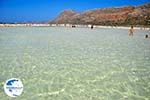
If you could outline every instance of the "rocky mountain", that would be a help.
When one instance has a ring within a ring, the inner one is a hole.
[[[138,25],[145,25],[150,26],[150,3],[146,4],[139,6],[136,7],[132,6],[117,8],[109,8],[101,9],[91,10],[80,13],[78,13],[72,10],[66,10],[61,13],[56,19],[50,22],[50,23],[61,24],[86,24],[103,25],[131,25],[129,24]]]

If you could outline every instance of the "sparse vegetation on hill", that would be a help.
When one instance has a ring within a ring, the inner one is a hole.
[[[121,25],[137,25],[150,26],[150,3],[144,5],[135,7],[131,6],[119,8],[109,8],[103,9],[91,10],[80,13],[76,13],[75,11],[71,10],[66,10],[59,15],[56,19],[50,22],[50,23],[61,24],[86,24],[103,25],[110,25],[114,26]]]

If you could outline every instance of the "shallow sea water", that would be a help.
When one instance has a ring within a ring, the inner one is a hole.
[[[135,36],[131,37],[128,36],[128,30],[124,29],[93,29],[93,30],[86,28],[74,28],[52,27],[7,27],[3,28],[0,28],[0,100],[14,100],[6,95],[3,90],[3,85],[6,80],[10,78],[19,78],[23,81],[24,89],[23,94],[15,99],[16,100],[149,100],[150,98],[150,39],[145,39],[144,36],[148,31],[139,30],[135,30]]]

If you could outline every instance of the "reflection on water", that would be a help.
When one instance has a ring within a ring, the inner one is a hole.
[[[144,39],[144,35],[148,32],[140,30],[136,30],[135,36],[131,37],[128,36],[128,30],[122,29],[95,29],[93,30],[85,28],[66,28],[34,27],[30,28],[24,27],[12,27],[8,28],[0,28],[0,91],[0,96],[2,100],[8,100],[8,96],[4,94],[3,89],[3,85],[4,81],[10,78],[14,77],[19,78],[23,81],[24,87],[24,91],[21,96],[16,98],[16,100],[148,100],[150,96],[150,40]]]

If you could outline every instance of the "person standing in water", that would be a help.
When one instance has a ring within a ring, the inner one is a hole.
[[[133,26],[131,26],[131,28],[129,30],[129,36],[133,36],[133,32],[134,32]]]
[[[148,34],[147,35],[146,33],[145,38],[149,38],[150,40],[150,38]]]

